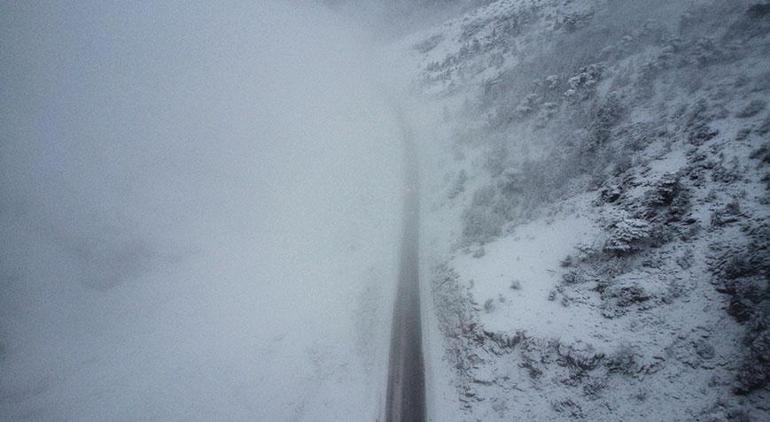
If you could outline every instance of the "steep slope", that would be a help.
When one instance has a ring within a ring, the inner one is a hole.
[[[411,36],[400,46],[415,62],[414,88],[437,119],[423,119],[423,131],[434,140],[424,143],[427,169],[424,248],[429,256],[428,270],[444,368],[434,371],[455,388],[452,394],[432,392],[443,417],[457,413],[459,420],[767,420],[770,416],[770,364],[768,186],[770,119],[770,5],[754,1],[647,2],[586,0],[552,1],[499,0]]]

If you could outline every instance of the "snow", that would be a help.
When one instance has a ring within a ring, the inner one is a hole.
[[[560,261],[575,253],[575,244],[589,243],[598,235],[589,218],[570,216],[554,221],[539,220],[517,226],[511,235],[484,246],[485,255],[479,259],[469,255],[460,255],[452,261],[462,278],[472,284],[473,296],[482,303],[489,299],[493,299],[495,309],[491,312],[481,314],[481,322],[489,331],[509,331],[513,328],[526,330],[529,335],[577,340],[592,332],[593,320],[589,309],[565,309],[558,301],[545,301],[561,277]],[[517,290],[510,287],[514,280],[521,285]]]

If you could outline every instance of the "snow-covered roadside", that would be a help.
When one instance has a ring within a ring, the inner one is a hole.
[[[291,3],[257,2],[227,10],[201,3],[123,4],[119,7],[100,2],[81,2],[70,7],[41,8],[25,3],[2,6],[3,62],[12,64],[3,73],[3,125],[0,230],[3,239],[0,317],[0,420],[188,421],[193,420],[374,420],[382,399],[401,210],[400,133],[387,104],[370,82],[368,69],[350,31],[323,10]]]

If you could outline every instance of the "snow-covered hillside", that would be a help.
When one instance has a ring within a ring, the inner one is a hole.
[[[424,133],[426,189],[424,252],[429,256],[425,271],[442,341],[428,346],[444,363],[433,363],[436,420],[766,420],[770,417],[770,297],[768,290],[770,119],[770,4],[758,1],[707,1],[499,0],[408,36],[396,49],[413,60],[413,86],[423,103],[422,112],[436,118],[416,118]]]

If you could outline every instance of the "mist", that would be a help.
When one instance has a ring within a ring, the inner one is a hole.
[[[389,309],[396,264],[401,198],[401,132],[378,72],[382,65],[364,46],[367,36],[317,4],[292,2],[234,2],[225,7],[203,2],[113,3],[85,1],[75,3],[3,3],[0,14],[2,33],[0,180],[2,247],[0,251],[0,420],[372,420],[379,411],[387,350]]]

